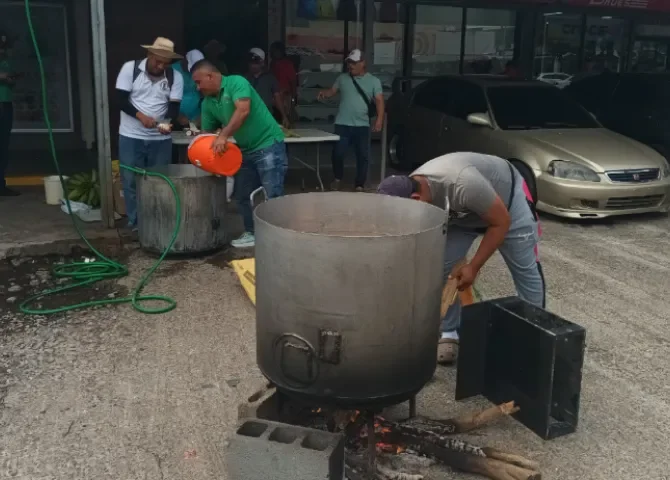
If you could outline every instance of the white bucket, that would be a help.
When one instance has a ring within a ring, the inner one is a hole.
[[[63,189],[60,180],[59,176],[49,176],[44,178],[45,197],[47,205],[60,205],[62,200],[64,196]],[[66,182],[69,178],[64,176],[63,178]]]

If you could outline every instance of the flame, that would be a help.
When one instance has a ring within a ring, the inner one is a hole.
[[[377,449],[382,452],[389,453],[399,454],[404,452],[406,450],[404,447],[397,445],[380,442],[376,444]]]

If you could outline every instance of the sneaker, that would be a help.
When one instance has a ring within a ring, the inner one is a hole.
[[[0,197],[11,197],[20,196],[20,194],[18,191],[11,189],[7,187],[3,187],[5,188],[0,188]]]
[[[341,181],[337,179],[334,179],[330,186],[331,191],[339,191],[340,189],[340,187]]]
[[[455,363],[458,357],[459,341],[456,339],[447,338],[443,338],[439,340],[437,354],[437,363],[441,365],[451,365]]]
[[[255,237],[253,233],[248,232],[243,233],[238,239],[231,241],[231,245],[235,248],[249,248],[255,246]]]
[[[364,191],[364,187],[359,186],[355,188],[355,192],[359,193],[363,193]]]

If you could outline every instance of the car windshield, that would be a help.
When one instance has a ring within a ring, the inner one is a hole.
[[[493,115],[499,127],[504,130],[553,129],[580,128],[599,128],[598,124],[590,114],[583,109],[574,101],[558,89],[530,85],[532,86],[512,86],[490,87],[487,92]]]

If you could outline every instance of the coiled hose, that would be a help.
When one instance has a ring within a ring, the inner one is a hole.
[[[77,262],[56,266],[53,270],[53,275],[58,278],[68,278],[72,282],[59,288],[44,291],[25,300],[20,306],[20,311],[26,314],[37,315],[51,315],[78,309],[104,305],[129,303],[138,311],[145,314],[159,314],[168,312],[176,308],[176,301],[170,297],[161,295],[142,295],[141,293],[152,275],[163,261],[175,242],[178,235],[181,221],[181,201],[173,182],[165,175],[127,166],[121,165],[123,169],[142,175],[160,177],[170,186],[175,198],[177,215],[174,233],[168,246],[160,257],[144,275],[130,296],[122,298],[89,301],[50,309],[32,308],[31,305],[38,300],[93,284],[104,279],[116,279],[129,275],[127,267],[106,257],[91,244],[80,228],[72,211],[69,199],[65,196],[68,211],[75,229],[80,237],[96,257],[96,261],[89,263]],[[67,190],[57,157],[52,126],[49,118],[46,79],[43,62],[32,21],[30,1],[24,0],[28,28],[38,62],[45,124],[47,128],[51,155],[64,192]],[[163,306],[150,308],[142,304],[151,301],[163,302]]]

